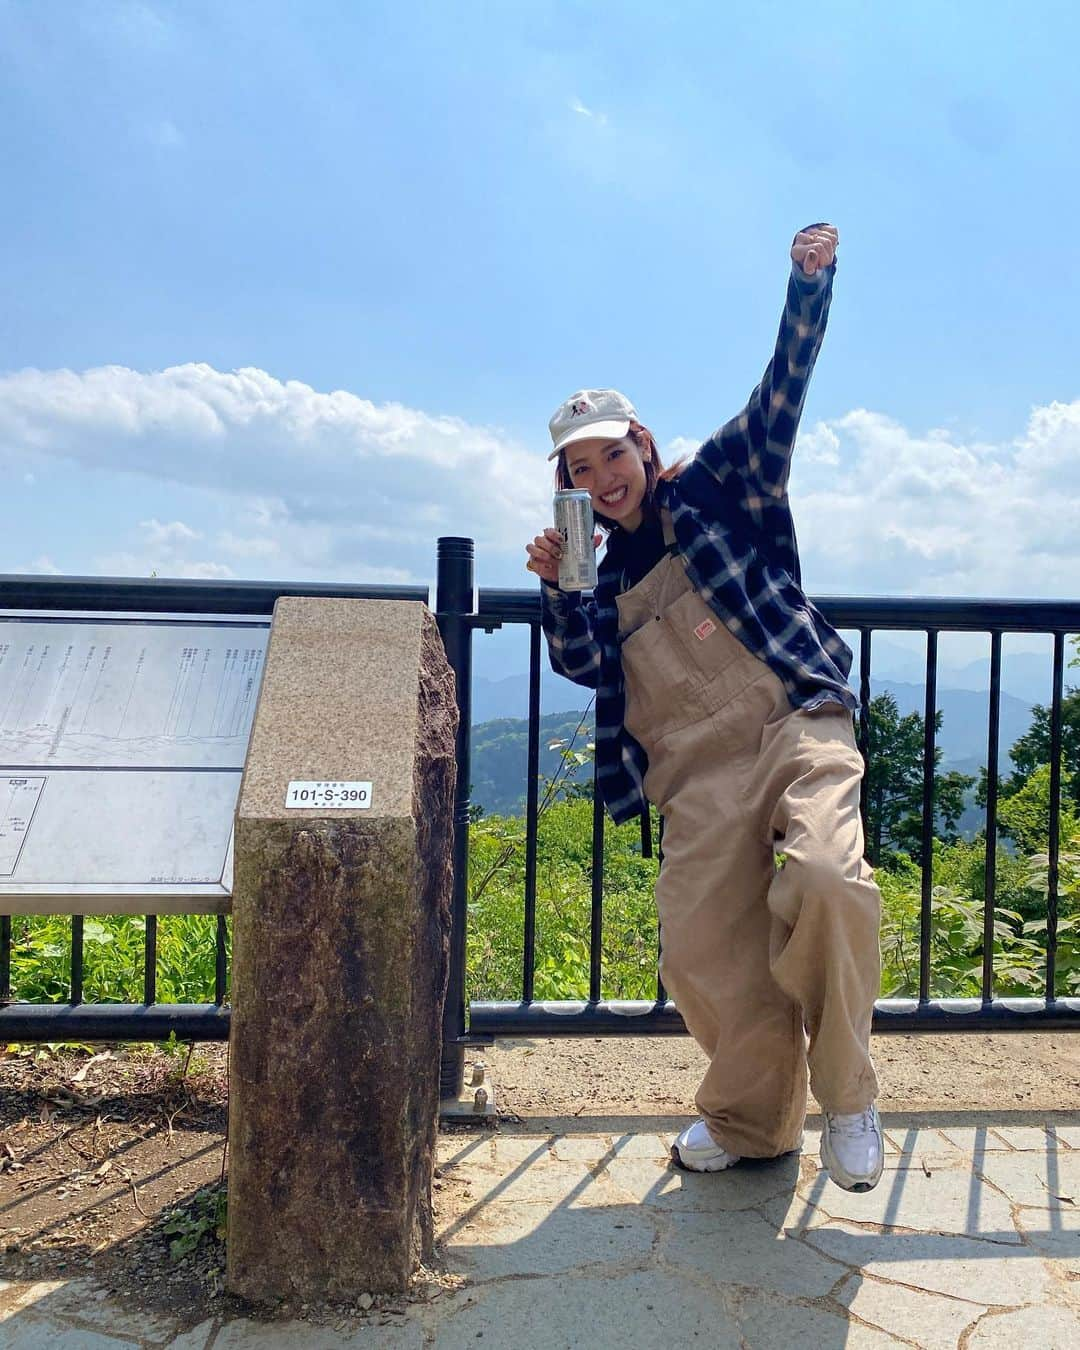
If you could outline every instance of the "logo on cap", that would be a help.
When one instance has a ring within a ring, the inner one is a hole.
[[[584,415],[591,411],[589,403],[584,400],[578,400],[573,403],[571,407],[571,416],[574,417]]]

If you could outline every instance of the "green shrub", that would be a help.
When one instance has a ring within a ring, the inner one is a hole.
[[[553,802],[538,820],[535,937],[536,944],[535,995],[539,1000],[589,997],[593,803],[584,797]],[[516,1000],[521,997],[524,942],[524,885],[525,829],[521,819],[484,816],[470,829],[470,884],[467,991],[471,1000]],[[605,998],[654,998],[656,991],[657,922],[653,897],[658,862],[640,856],[640,827],[635,822],[616,829],[607,823],[604,840],[604,916],[601,965]]]
[[[142,1001],[146,919],[137,915],[88,917],[84,920],[83,1001],[109,1003]],[[157,920],[157,1000],[166,1003],[206,1003],[214,1000],[217,918],[211,915],[166,915]],[[71,920],[69,916],[33,915],[12,917],[11,985],[13,999],[30,1002],[66,1002],[70,995],[71,971]],[[226,925],[226,951],[231,954],[231,924]]]
[[[592,801],[572,799],[551,804],[538,822],[535,995],[536,999],[584,999],[589,995]],[[471,830],[467,993],[471,1000],[517,1000],[521,997],[524,932],[524,821],[491,816],[476,823]],[[606,999],[653,999],[656,992],[657,919],[653,895],[658,863],[641,857],[639,826],[605,829],[601,994]],[[985,841],[978,839],[945,845],[935,840],[931,910],[930,993],[932,997],[977,997],[981,994],[985,879]],[[1045,983],[1046,855],[1016,856],[998,848],[992,945],[995,996],[1041,995]],[[882,996],[918,997],[922,872],[906,855],[898,854],[875,875],[882,892]],[[1060,869],[1057,980],[1058,995],[1080,992],[1080,853],[1063,852]],[[1069,818],[1062,843],[1080,845],[1075,823]]]

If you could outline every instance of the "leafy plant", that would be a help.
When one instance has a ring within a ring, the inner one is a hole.
[[[178,1261],[191,1254],[207,1241],[224,1242],[226,1237],[227,1215],[227,1191],[224,1185],[216,1183],[196,1192],[188,1204],[171,1210],[167,1215],[162,1231],[170,1238],[169,1250],[171,1259]]]
[[[89,917],[84,920],[83,996],[86,1002],[141,1002],[143,995],[143,968],[145,945],[145,919],[140,915]],[[160,1002],[204,1003],[213,1001],[215,989],[217,917],[210,915],[169,915],[158,918],[157,945],[157,997]],[[60,915],[26,915],[12,917],[11,983],[13,999],[31,1002],[63,1002],[69,998],[71,986],[71,918]],[[231,925],[226,924],[226,953],[231,954]]]

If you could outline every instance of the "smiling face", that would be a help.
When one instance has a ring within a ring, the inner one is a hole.
[[[589,490],[594,510],[629,531],[635,531],[644,519],[642,506],[647,487],[645,464],[650,458],[650,448],[641,449],[632,437],[628,435],[621,440],[585,439],[571,444],[565,451],[567,471],[573,488]]]

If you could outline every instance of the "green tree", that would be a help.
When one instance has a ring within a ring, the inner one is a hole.
[[[1041,766],[1049,766],[1051,759],[1051,710],[1041,705],[1036,705],[1033,710],[1032,723],[1028,731],[1015,742],[1010,751],[1010,758],[1014,767],[1011,775],[999,786],[999,796],[1008,797],[1022,790],[1035,770]],[[1065,692],[1062,703],[1062,791],[1080,806],[1080,688],[1070,688]]]
[[[1023,792],[1037,769],[1051,764],[1051,710],[1043,705],[1034,705],[1031,726],[1011,747],[1009,755],[1013,768],[1009,775],[999,777],[998,795],[1000,803]],[[1071,803],[1080,809],[1080,688],[1068,686],[1063,691],[1061,757],[1063,804]],[[987,773],[985,768],[981,771],[976,801],[984,807],[987,801]],[[1071,640],[1077,654],[1070,662],[1070,666],[1080,666],[1080,636]],[[1002,831],[1011,835],[1011,831],[1002,817]],[[1013,834],[1014,841],[1021,843]]]
[[[1050,765],[1038,764],[1031,772],[1021,787],[1009,795],[1000,803],[998,817],[1002,832],[1011,837],[1022,852],[1031,854],[1047,850],[1050,827]],[[1077,825],[1076,809],[1066,794],[1072,787],[1069,775],[1065,772],[1062,776],[1062,801],[1060,817],[1060,838],[1069,839]]]
[[[925,721],[917,712],[901,716],[895,698],[887,692],[872,700],[869,706],[870,734],[866,817],[867,857],[876,867],[900,852],[919,862],[922,850],[922,809]],[[964,809],[966,792],[976,780],[957,771],[937,772],[942,753],[940,746],[935,747],[934,834],[946,843],[957,839],[957,824]],[[940,731],[943,714],[936,712],[935,731]]]

